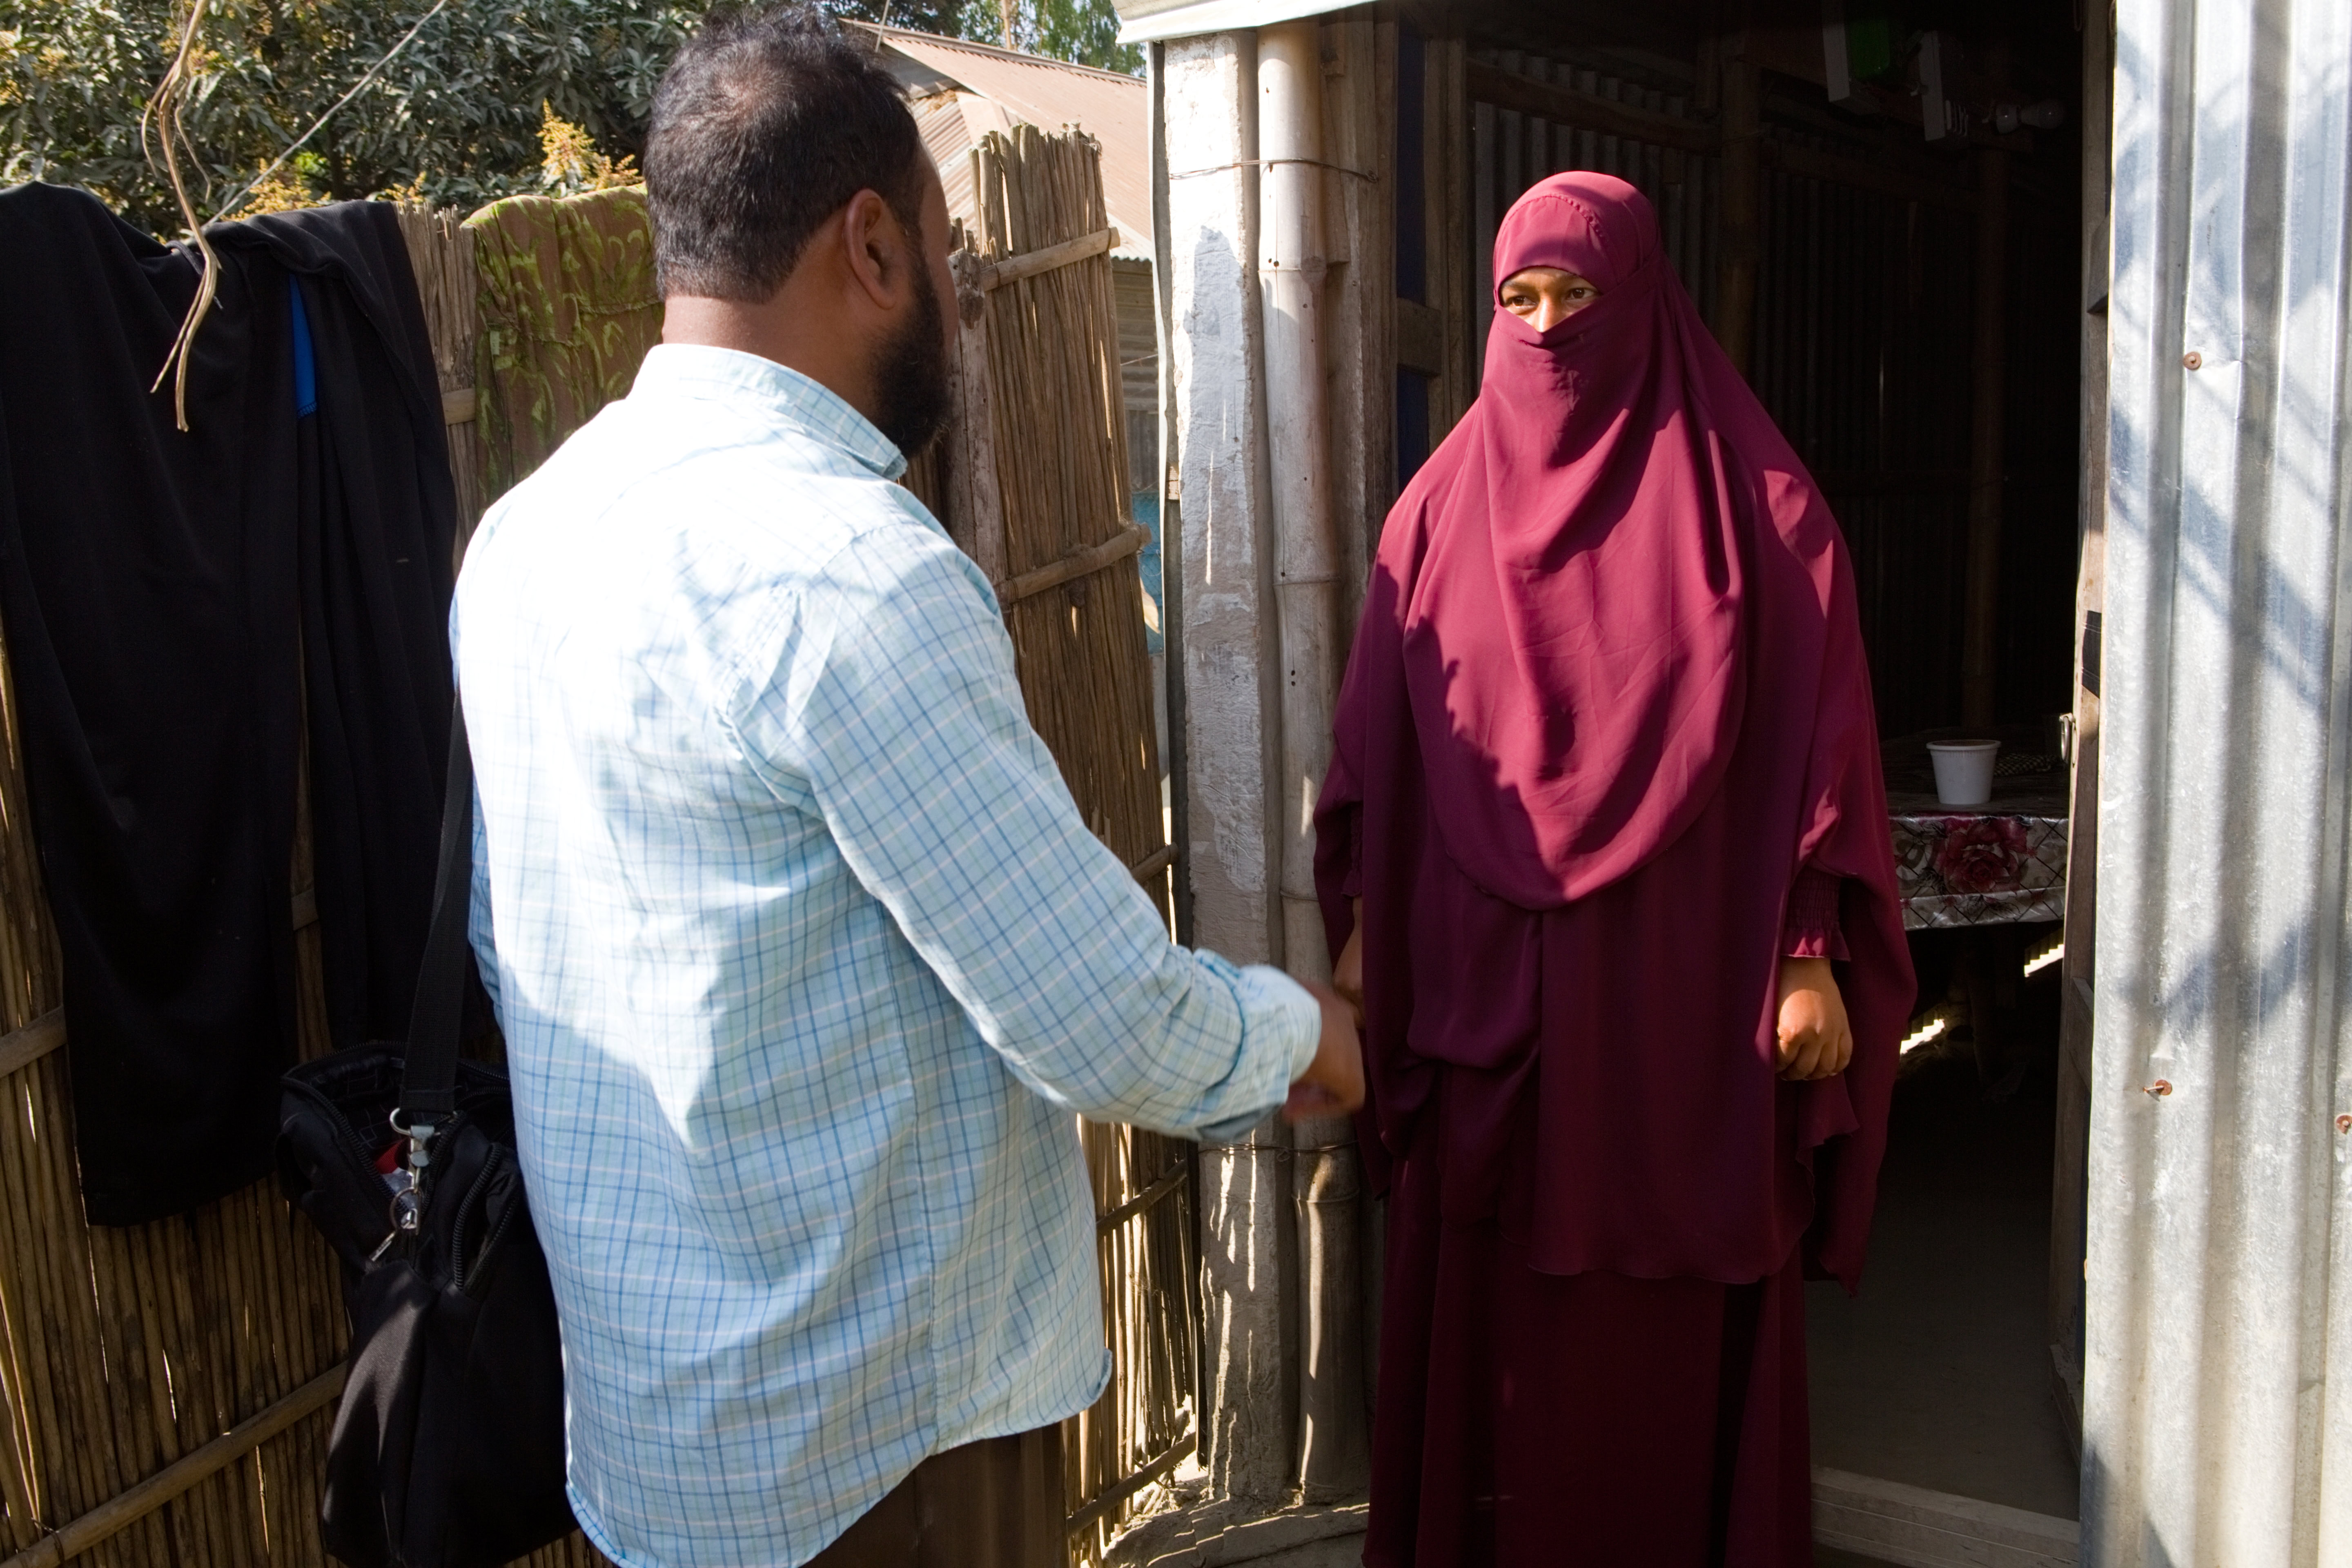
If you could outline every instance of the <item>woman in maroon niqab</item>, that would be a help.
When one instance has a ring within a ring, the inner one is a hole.
[[[1412,481],[1387,521],[1339,704],[1334,761],[1319,809],[1318,877],[1333,952],[1360,942],[1370,1089],[1362,1147],[1389,1213],[1369,1564],[1727,1564],[1773,1568],[1811,1561],[1801,1285],[1808,1271],[1855,1283],[1871,1213],[1900,1032],[1914,990],[1898,911],[1867,671],[1844,545],[1816,486],[1703,325],[1662,252],[1649,204],[1623,181],[1582,172],[1548,178],[1519,198],[1496,241],[1495,278],[1548,267],[1590,279],[1600,299],[1547,329],[1497,310],[1478,400]],[[1783,959],[1833,956],[1853,1046],[1843,1073],[1793,1082],[1779,1071]]]

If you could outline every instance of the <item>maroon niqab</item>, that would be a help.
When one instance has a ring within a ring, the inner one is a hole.
[[[1478,400],[1408,486],[1386,525],[1339,709],[1335,757],[1320,810],[1319,879],[1334,951],[1351,929],[1350,894],[1363,897],[1370,1165],[1410,1157],[1441,1173],[1448,1221],[1493,1218],[1538,1271],[1749,1282],[1776,1275],[1810,1234],[1809,1262],[1853,1282],[1866,1236],[1911,972],[1899,919],[1869,685],[1843,541],[1811,478],[1704,325],[1663,254],[1648,202],[1622,180],[1579,172],[1542,181],[1514,205],[1496,242],[1495,278],[1538,265],[1582,274],[1601,297],[1545,332],[1498,309]],[[1774,1074],[1777,962],[1790,889],[1805,868],[1843,879],[1843,927],[1853,961],[1839,969],[1856,1045],[1848,1071],[1819,1084],[1782,1084]]]
[[[1631,187],[1602,174],[1548,180],[1513,206],[1496,245],[1496,279],[1538,265],[1581,275],[1601,290],[1598,300],[1542,332],[1509,311],[1497,310],[1468,440],[1449,443],[1437,459],[1461,468],[1423,568],[1403,658],[1431,784],[1464,809],[1441,820],[1454,861],[1485,889],[1529,910],[1555,907],[1625,877],[1676,837],[1714,794],[1739,730],[1745,688],[1739,637],[1746,585],[1737,532],[1741,520],[1708,410],[1722,405],[1771,430],[1751,396],[1710,382],[1738,381],[1664,263],[1647,204]]]

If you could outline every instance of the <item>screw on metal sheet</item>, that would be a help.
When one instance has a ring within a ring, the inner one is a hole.
[[[2335,1120],[2336,1130],[2341,1134],[2352,1134],[2352,1113],[2338,1115]]]
[[[2201,368],[2201,354],[2194,350],[2184,354],[2182,362],[2187,370],[2193,372]]]
[[[2173,1087],[2169,1081],[2165,1079],[2158,1079],[2143,1088],[2143,1092],[2154,1098],[2168,1097],[2173,1091]]]

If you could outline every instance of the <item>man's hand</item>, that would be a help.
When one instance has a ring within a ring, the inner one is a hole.
[[[1778,989],[1778,1071],[1780,1078],[1795,1082],[1831,1078],[1844,1070],[1851,1058],[1853,1043],[1846,1012],[1828,959],[1783,957],[1780,962]]]
[[[1334,965],[1331,988],[1352,1005],[1359,1029],[1363,1021],[1362,939],[1363,935],[1363,900],[1360,898],[1353,900],[1353,923],[1351,931]]]
[[[1360,1107],[1366,1095],[1354,1007],[1328,986],[1310,982],[1301,982],[1321,1005],[1322,1030],[1316,1055],[1304,1075],[1293,1083],[1282,1112],[1287,1121],[1349,1114]]]

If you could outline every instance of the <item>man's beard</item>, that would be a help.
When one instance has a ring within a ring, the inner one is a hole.
[[[918,268],[915,310],[900,329],[877,348],[873,368],[877,405],[875,425],[910,461],[925,448],[946,425],[953,410],[953,390],[946,354],[941,302],[928,269]]]

